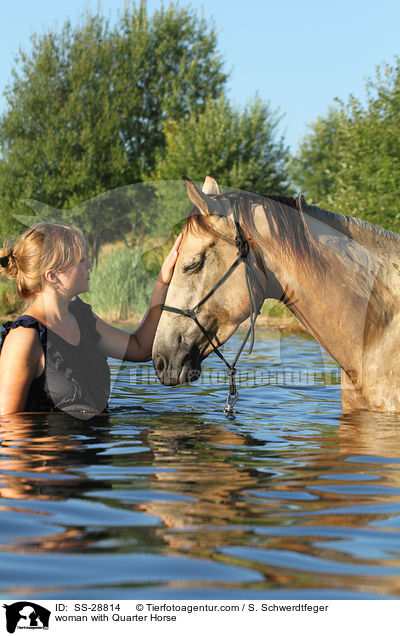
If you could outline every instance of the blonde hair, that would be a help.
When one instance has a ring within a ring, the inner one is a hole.
[[[3,261],[0,271],[10,278],[15,279],[19,296],[24,299],[28,299],[32,296],[42,291],[43,278],[45,271],[62,271],[71,265],[76,263],[86,254],[86,239],[79,228],[64,224],[43,222],[37,224],[25,231],[12,249],[10,240],[6,240],[0,251],[0,257]]]

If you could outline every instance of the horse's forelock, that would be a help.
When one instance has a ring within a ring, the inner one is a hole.
[[[270,232],[284,259],[288,257],[297,261],[300,267],[314,274],[323,274],[325,268],[320,250],[315,246],[315,241],[310,232],[301,209],[301,203],[299,199],[279,194],[261,195],[243,192],[230,192],[215,196],[216,199],[227,200],[235,207],[238,220],[250,239],[258,243],[268,246],[268,242],[262,237],[256,227],[254,217],[254,208],[259,205],[263,207],[267,224]],[[220,232],[211,221],[212,215],[208,216],[203,214],[194,206],[190,211],[187,217],[185,227],[191,232],[198,234],[206,234],[214,238],[221,238],[229,242],[233,242],[233,236],[228,236]]]
[[[271,235],[274,239],[274,249],[278,249],[282,259],[289,259],[296,262],[296,267],[307,275],[317,276],[321,282],[327,273],[340,266],[335,255],[321,249],[309,228],[306,217],[311,215],[350,239],[357,240],[363,245],[363,241],[386,240],[395,251],[400,241],[400,237],[370,224],[362,220],[326,211],[314,206],[310,206],[300,197],[296,199],[282,195],[258,195],[240,192],[217,195],[216,198],[229,199],[232,205],[236,206],[238,220],[248,236],[256,243],[270,247],[269,241],[262,237],[255,226],[254,213],[256,205],[261,205],[265,213],[265,219]],[[376,322],[382,321],[385,306],[391,308],[392,292],[383,283],[378,273],[372,290],[368,279],[364,279],[359,268],[339,270],[349,289],[353,289],[360,299],[369,298],[369,314],[372,320],[376,314]],[[211,216],[206,216],[192,209],[186,220],[186,226],[190,231],[207,234],[215,238],[222,238],[232,243],[234,237],[223,236],[211,222]],[[371,247],[367,242],[367,248]]]
[[[207,234],[213,238],[221,239],[232,242],[232,238],[217,229],[211,221],[212,215],[205,215],[194,205],[189,212],[185,224],[185,230],[197,235]]]

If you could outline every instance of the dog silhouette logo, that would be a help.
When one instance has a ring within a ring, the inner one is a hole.
[[[6,611],[6,626],[7,630],[10,634],[14,633],[16,629],[48,629],[49,620],[51,612],[45,608],[39,605],[29,601],[20,601],[10,605],[4,604],[3,606]]]

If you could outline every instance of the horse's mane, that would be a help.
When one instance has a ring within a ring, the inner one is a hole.
[[[265,216],[271,236],[275,239],[282,257],[293,259],[306,269],[310,269],[315,273],[324,271],[324,260],[309,230],[303,214],[303,204],[304,200],[301,196],[296,199],[292,197],[277,194],[261,195],[244,192],[230,192],[215,196],[216,199],[228,199],[236,208],[239,222],[249,237],[257,244],[268,245],[264,238],[260,235],[255,225],[254,216],[254,208],[259,204],[265,209]],[[206,215],[200,214],[197,208],[191,208],[186,221],[186,227],[191,231],[204,232],[216,238],[230,239],[217,230]]]
[[[378,263],[382,263],[382,253],[388,255],[393,252],[398,259],[400,236],[363,220],[328,211],[306,203],[304,196],[293,197],[276,194],[260,195],[243,192],[229,192],[221,195],[215,195],[215,199],[227,199],[235,205],[240,223],[251,239],[258,243],[268,245],[256,228],[254,218],[254,209],[258,204],[263,207],[270,234],[282,258],[294,261],[298,270],[322,280],[334,270],[342,276],[343,283],[355,293],[359,299],[367,300],[371,319],[381,323],[387,322],[392,314],[395,300],[391,287],[382,279],[379,265],[371,284],[369,270],[364,270],[363,265],[354,261],[351,254],[339,254],[335,257],[326,250],[322,250],[308,227],[307,216],[311,216],[359,245],[376,256]],[[193,207],[186,220],[186,226],[189,230],[205,232],[215,237],[232,240],[220,233],[210,221],[210,217],[199,213],[198,209]],[[340,266],[337,260],[340,257]]]
[[[384,243],[386,254],[393,251],[398,257],[400,241],[400,235],[361,219],[339,213],[335,213],[307,203],[304,197],[300,195],[296,199],[290,196],[275,194],[260,195],[244,192],[229,192],[214,197],[218,199],[224,198],[237,203],[240,222],[251,238],[257,242],[265,243],[257,231],[254,222],[254,206],[259,205],[264,207],[266,220],[273,238],[276,239],[281,251],[297,261],[308,269],[311,259],[313,266],[323,258],[310,232],[304,215],[310,216],[327,225],[341,234],[375,253],[379,253]],[[194,213],[198,210],[194,207],[187,216],[186,224],[190,230],[200,230],[220,238],[224,238],[209,221],[206,216]]]
[[[332,212],[313,205],[305,204],[305,212],[311,216],[327,224],[341,233],[374,251],[382,242],[386,243],[398,252],[398,246],[400,243],[400,237],[398,234],[359,218],[354,217]]]

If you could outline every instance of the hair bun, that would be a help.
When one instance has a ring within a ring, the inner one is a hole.
[[[0,266],[4,268],[8,267],[11,256],[12,258],[13,252],[12,250],[11,250],[8,255],[4,256],[0,258]]]

